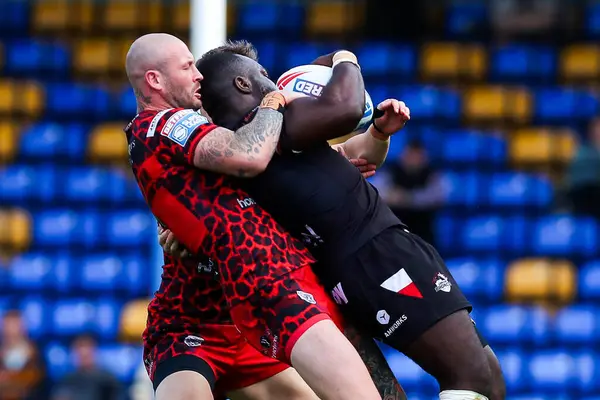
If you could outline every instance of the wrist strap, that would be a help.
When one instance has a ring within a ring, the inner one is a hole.
[[[332,59],[333,63],[332,64],[332,68],[334,68],[339,64],[344,62],[348,62],[353,64],[356,65],[360,70],[360,66],[358,63],[357,57],[352,52],[344,50],[341,51],[337,52],[336,52],[333,57]]]
[[[370,131],[371,135],[376,139],[378,140],[385,141],[389,140],[390,136],[377,127],[375,120],[372,120],[372,125],[374,129]]]
[[[278,92],[271,92],[266,95],[261,102],[259,106],[260,109],[268,108],[272,109],[281,113],[285,110],[286,101],[284,96]]]

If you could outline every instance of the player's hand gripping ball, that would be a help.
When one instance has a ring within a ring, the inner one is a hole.
[[[279,89],[285,92],[289,92],[298,93],[304,96],[311,97],[320,97],[324,88],[331,78],[333,71],[330,67],[319,65],[304,65],[293,68],[282,75],[277,81],[277,85]],[[366,89],[365,94],[366,102],[364,114],[359,123],[352,133],[360,133],[365,131],[369,126],[371,122],[373,114],[373,103]]]

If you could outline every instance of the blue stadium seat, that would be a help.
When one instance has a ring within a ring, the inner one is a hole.
[[[447,259],[446,263],[450,271],[463,292],[469,299],[480,299],[488,301],[495,301],[500,300],[503,293],[503,281],[504,267],[499,260],[494,259],[484,260],[466,259]]]
[[[39,166],[36,168],[32,166],[18,165],[11,165],[0,169],[0,201],[8,203],[19,204],[25,200],[36,200],[49,201],[55,199],[57,177],[54,168],[48,165]]]
[[[600,299],[600,260],[595,260],[583,265],[580,270],[579,275],[578,294],[584,299]]]
[[[554,77],[556,72],[556,53],[554,49],[543,47],[531,47],[513,44],[498,48],[492,52],[490,65],[491,69],[491,75],[493,79],[502,81],[521,80],[536,78],[550,79]]]
[[[478,326],[482,331],[487,339],[494,343],[515,344],[525,342],[529,343],[542,344],[548,342],[551,337],[550,322],[550,318],[548,312],[542,308],[538,307],[529,307],[513,305],[499,305],[491,307],[487,310],[483,318],[479,317],[478,322]]]
[[[596,250],[597,232],[597,227],[594,221],[589,218],[577,218],[559,215],[542,218],[537,223],[534,229],[533,249],[535,254],[546,255],[588,254],[594,254]]]
[[[503,240],[506,228],[504,219],[497,216],[490,216],[486,217],[477,217],[469,219],[463,224],[462,239],[462,248],[475,251],[496,251],[502,248],[504,244]]]
[[[31,40],[20,40],[8,44],[6,51],[6,67],[8,72],[12,75],[22,75],[44,79],[61,76],[67,74],[70,70],[70,55],[67,47],[57,42],[42,42]]]
[[[107,117],[111,108],[111,97],[107,91],[99,87],[94,87],[89,85],[57,83],[47,85],[47,98],[48,110],[51,115],[66,117],[78,117],[86,121],[96,121]]]
[[[528,384],[528,379],[527,356],[520,350],[511,349],[503,350],[499,350],[495,349],[496,354],[501,364],[507,388],[509,393],[517,393],[527,388]]]
[[[122,304],[116,300],[110,299],[102,299],[96,302],[95,301],[94,320],[92,331],[99,337],[105,340],[112,340],[116,339],[119,329],[120,315]]]
[[[125,116],[129,119],[131,119],[136,115],[137,109],[137,105],[135,95],[132,89],[128,86],[117,94],[116,104],[118,104],[119,110],[118,114]]]
[[[587,4],[586,14],[585,12],[586,18],[586,25],[587,31],[591,36],[596,37],[600,36],[600,4],[598,3]]]
[[[136,371],[140,366],[142,358],[142,349],[138,346],[133,346],[115,344],[102,346],[98,350],[98,363],[112,373],[119,379],[124,382],[132,382],[134,376]]]
[[[442,255],[448,252],[454,252],[453,254],[458,250],[462,250],[463,243],[460,237],[456,234],[457,230],[462,225],[458,225],[456,220],[451,215],[445,214],[438,214],[438,215],[435,221],[435,230],[434,228],[436,246]]]
[[[92,203],[99,201],[109,201],[116,202],[125,200],[132,196],[127,192],[130,188],[129,177],[121,170],[96,167],[75,167],[67,170],[65,185],[66,185],[65,196],[69,201]]]
[[[121,259],[115,255],[107,254],[99,254],[85,257],[81,260],[80,281],[78,286],[85,290],[91,292],[96,291],[100,292],[123,289],[123,278],[124,272],[123,263]]]
[[[461,105],[458,93],[449,89],[442,89],[431,86],[408,86],[398,90],[399,96],[411,109],[411,120],[417,120],[438,117],[454,120],[459,118],[461,114],[460,109]]]
[[[384,100],[389,98],[394,97],[392,88],[388,85],[379,85],[373,84],[375,85],[366,85],[366,89],[370,96],[374,105],[375,106]],[[391,141],[392,145],[396,139],[400,138],[400,135],[393,138],[395,139]]]
[[[88,128],[85,125],[73,123],[60,124],[49,122],[41,122],[32,125],[24,130],[19,145],[21,155],[29,158],[46,159],[57,161],[66,157],[76,160],[83,160],[85,153],[85,148],[87,141]]]
[[[458,35],[467,34],[486,23],[488,12],[486,5],[481,2],[470,2],[468,3],[451,4],[446,14],[446,28],[449,33]]]
[[[301,42],[303,43],[296,42],[288,45],[284,52],[285,56],[284,63],[286,70],[302,65],[308,64],[322,54],[320,50],[324,47],[312,42]]]
[[[106,235],[107,243],[113,246],[127,247],[142,245],[156,237],[156,223],[153,217],[148,212],[133,210],[129,211],[119,211],[108,215],[107,222],[108,222]]]
[[[17,33],[26,33],[29,29],[29,20],[31,3],[18,0],[4,0],[2,3],[2,11],[0,14],[0,31],[4,31],[14,35]]]
[[[241,34],[250,34],[258,32],[275,34],[279,34],[283,31],[290,33],[296,33],[302,31],[304,20],[304,7],[299,3],[289,2],[289,4],[282,4],[276,1],[255,0],[241,3],[238,9],[238,22],[237,27]]]
[[[531,379],[531,387],[542,392],[551,392],[572,389],[576,384],[577,377],[578,373],[576,361],[573,356],[566,351],[562,350],[549,350],[538,352],[532,356],[529,363],[529,372]]]
[[[479,165],[485,164],[492,165],[500,165],[505,163],[507,158],[507,142],[502,138],[493,136],[487,133],[474,131],[462,130],[457,131],[449,131],[444,133],[444,139],[442,142],[442,160],[450,164],[467,163],[471,163]]]
[[[21,311],[25,325],[32,339],[37,339],[43,337],[50,332],[50,323],[49,316],[52,305],[44,298],[37,296],[31,296],[21,299],[19,307]]]
[[[51,310],[52,326],[52,331],[55,336],[61,337],[70,337],[81,333],[93,331],[96,314],[95,306],[92,299],[63,299],[57,300],[54,306]]]
[[[413,390],[421,390],[423,385],[423,381],[426,374],[420,367],[407,357],[405,355],[394,350],[391,350],[386,353],[386,358],[390,367],[394,372],[398,380],[406,390],[410,391]]]
[[[598,101],[591,92],[579,91],[575,89],[567,88],[547,88],[536,91],[535,111],[535,115],[541,122],[561,122],[566,119],[575,118],[591,118],[598,112]]]
[[[260,41],[254,41],[253,43],[258,51],[259,59],[259,63],[267,70],[269,74],[275,73],[274,69],[275,70],[278,63],[278,59],[279,47],[277,42],[272,40],[264,40]],[[272,80],[278,77],[276,76],[271,76]]]
[[[13,289],[32,292],[36,291],[47,290],[51,288],[55,282],[54,277],[55,262],[64,262],[64,260],[57,260],[40,253],[25,253],[13,259],[10,266],[10,284]]]
[[[572,305],[562,309],[557,314],[555,318],[555,334],[558,341],[568,344],[571,343],[585,344],[597,341],[600,337],[600,322],[597,316],[599,311],[597,308],[587,305]]]
[[[479,189],[483,183],[479,174],[475,172],[460,173],[446,172],[442,174],[442,179],[446,193],[446,201],[448,205],[475,206],[480,200],[478,197]]]
[[[388,77],[389,75],[400,76],[412,76],[416,70],[416,54],[415,49],[407,45],[397,45],[385,43],[371,42],[365,43],[356,50],[356,54],[361,62],[361,70],[366,79],[372,76]],[[380,101],[385,99],[377,99]]]
[[[34,242],[41,245],[56,246],[82,245],[89,246],[95,245],[98,241],[100,232],[100,218],[98,214],[92,212],[79,214],[71,210],[51,210],[38,213],[34,220]]]
[[[488,188],[492,205],[497,206],[521,206],[526,205],[544,207],[549,206],[553,199],[553,195],[552,184],[545,178],[523,173],[507,172],[492,175]]]
[[[576,384],[578,390],[584,393],[597,394],[598,392],[600,373],[600,359],[597,353],[589,351],[583,351],[575,353],[578,375]]]
[[[65,346],[58,343],[49,343],[44,349],[44,357],[47,368],[47,372],[49,376],[53,381],[57,381],[66,374],[73,370],[73,360],[69,351]]]

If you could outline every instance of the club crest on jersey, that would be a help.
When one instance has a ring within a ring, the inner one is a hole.
[[[435,288],[435,292],[437,292],[442,291],[447,293],[451,291],[452,285],[449,281],[447,277],[441,273],[436,273],[438,274],[434,277],[433,281]]]
[[[301,79],[297,79],[293,87],[293,91],[305,94],[314,97],[320,97],[322,93],[324,86],[316,83]]]
[[[297,294],[299,298],[306,302],[310,304],[316,304],[316,300],[315,300],[313,295],[309,293],[302,291],[297,291]]]
[[[181,146],[185,146],[194,130],[200,126],[209,123],[207,118],[192,110],[181,110],[171,116],[165,124],[161,132],[162,135],[167,137]]]

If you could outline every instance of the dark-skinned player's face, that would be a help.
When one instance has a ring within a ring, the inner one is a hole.
[[[267,72],[264,67],[257,62],[247,57],[243,57],[243,61],[241,63],[240,69],[245,69],[247,78],[251,81],[253,88],[253,95],[258,97],[256,98],[257,102],[256,107],[265,95],[273,91],[277,90],[276,84],[270,80]]]

